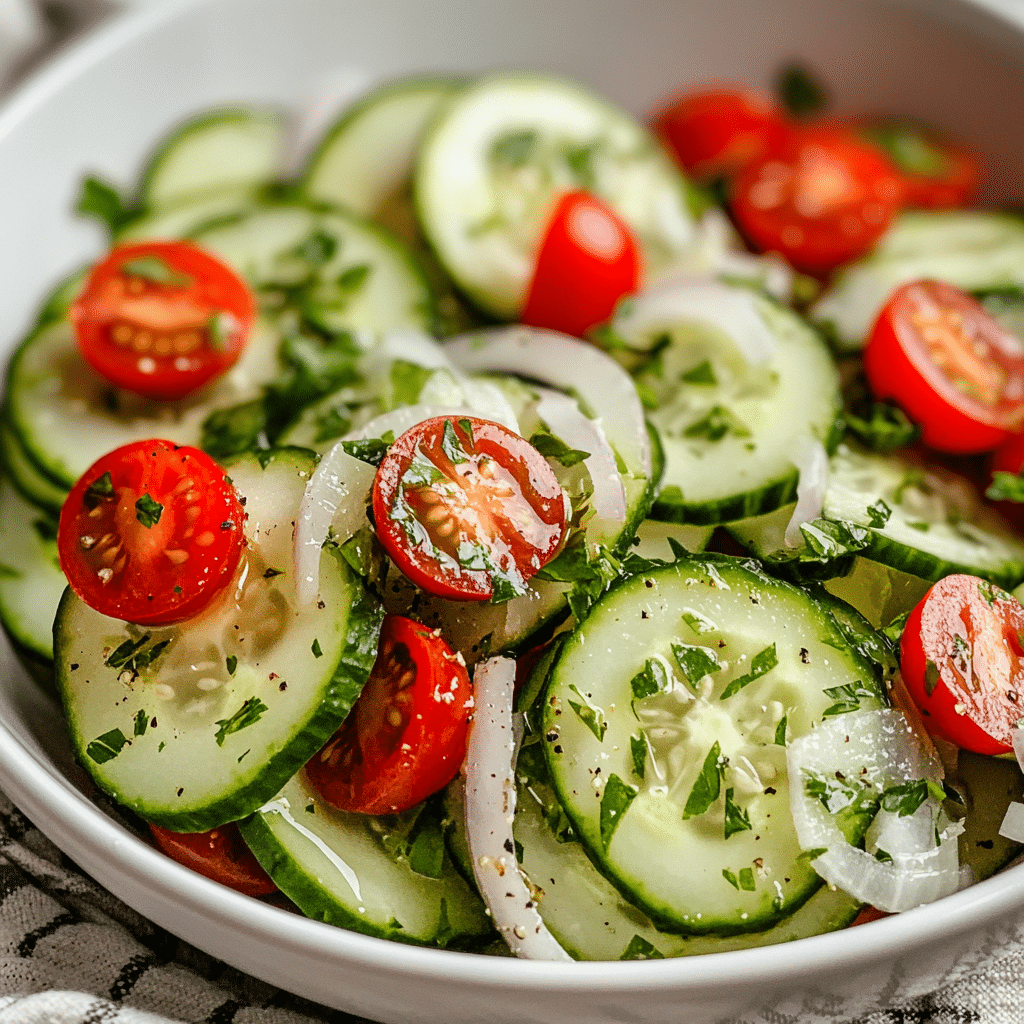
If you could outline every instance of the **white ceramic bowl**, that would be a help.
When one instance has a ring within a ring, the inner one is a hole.
[[[767,85],[780,62],[796,56],[820,70],[841,110],[888,110],[929,119],[970,140],[985,155],[988,200],[1021,199],[1024,162],[1024,108],[1019,101],[1024,59],[1024,7],[1019,0],[1001,0],[1020,22],[961,0],[704,0],[377,0],[369,4],[348,0],[188,0],[154,5],[73,47],[22,88],[0,114],[0,352],[10,351],[48,287],[102,248],[98,231],[70,213],[82,174],[90,170],[129,184],[151,144],[182,116],[206,106],[232,101],[297,102],[324,73],[341,66],[376,79],[413,71],[535,67],[575,75],[639,114],[682,84],[713,78]],[[1019,936],[1018,919],[1024,919],[1024,866],[942,901],[874,924],[783,946],[678,960],[571,964],[534,963],[402,946],[319,924],[232,893],[172,863],[98,812],[88,798],[85,777],[72,760],[56,702],[24,674],[5,645],[0,652],[0,784],[38,826],[100,882],[164,927],[243,970],[309,998],[376,1019],[480,1024],[491,1020],[604,1022],[685,1020],[691,1024],[809,1011],[841,1018],[922,992],[979,967]]]

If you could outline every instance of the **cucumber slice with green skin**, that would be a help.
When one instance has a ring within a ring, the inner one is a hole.
[[[661,436],[666,463],[662,486],[652,512],[652,518],[700,525],[723,523],[772,510],[794,498],[799,475],[792,457],[801,439],[815,439],[828,446],[841,405],[838,376],[834,362],[820,338],[797,315],[745,288],[729,287],[732,298],[749,304],[751,315],[759,317],[775,340],[775,352],[762,364],[751,364],[726,332],[714,322],[674,319],[645,324],[643,337],[623,337],[632,349],[657,350],[634,375],[641,394],[647,396],[648,417]]]
[[[902,284],[928,277],[944,281],[970,292],[1024,284],[1024,221],[1009,214],[980,211],[911,211],[899,215],[870,254],[843,269],[823,297],[810,309],[811,320],[821,325],[842,349],[855,349],[865,344],[875,320],[891,293]]]
[[[441,824],[430,802],[400,816],[376,817],[338,811],[325,802],[309,783],[304,772],[297,773],[276,797],[240,825],[244,839],[278,887],[310,918],[371,935],[411,943],[449,948],[476,948],[493,938],[493,929],[481,900],[460,876],[445,853]]]
[[[674,561],[677,555],[669,543],[670,539],[692,554],[702,552],[707,546],[714,531],[714,526],[690,526],[651,519],[646,519],[638,525],[635,537],[629,548],[629,553],[636,554],[644,558]]]
[[[514,320],[523,306],[539,246],[553,200],[560,193],[585,187],[624,218],[639,242],[647,274],[654,274],[685,257],[694,242],[694,220],[688,207],[687,184],[646,130],[628,115],[574,83],[544,76],[503,74],[482,79],[457,94],[444,109],[421,146],[415,179],[416,199],[421,227],[438,257],[461,291],[479,308],[500,319]]]
[[[801,850],[790,813],[785,748],[778,740],[801,737],[826,715],[884,704],[877,667],[851,645],[821,597],[766,576],[755,563],[720,557],[695,556],[624,581],[602,597],[559,650],[544,694],[541,733],[552,783],[574,829],[605,876],[662,929],[687,934],[731,934],[768,929],[804,903],[821,883]]]
[[[29,503],[54,515],[58,515],[68,492],[66,487],[42,473],[29,457],[9,424],[6,411],[0,412],[0,459],[14,489]]]
[[[1007,865],[1024,849],[1022,845],[1000,835],[999,830],[1009,804],[1020,801],[1024,786],[1024,778],[1015,760],[1001,757],[989,757],[961,749],[958,755],[956,779],[964,789],[967,803],[966,814],[963,819],[964,831],[958,838],[961,864],[970,867],[977,881],[989,877]]]
[[[831,460],[829,478],[823,502],[822,518],[854,524],[865,532],[865,542],[858,554],[931,582],[954,573],[966,573],[984,577],[1009,590],[1024,579],[1024,546],[1001,517],[985,506],[968,480],[945,470],[919,464],[905,456],[862,453],[842,444]]]
[[[283,116],[276,111],[233,108],[205,113],[184,123],[158,146],[142,173],[140,187],[141,206],[149,210],[171,206],[183,199],[230,188],[258,187],[279,179],[282,161],[285,123]]]
[[[430,331],[436,316],[434,297],[411,251],[386,231],[343,210],[294,204],[266,205],[203,227],[193,237],[196,242],[234,268],[255,290],[284,291],[306,282],[315,269],[319,283],[304,301],[314,308],[319,319],[331,330],[383,330],[409,327]],[[333,253],[315,266],[304,253],[306,246],[322,249],[325,238]]]
[[[0,620],[15,644],[47,662],[53,659],[53,628],[54,614],[66,587],[66,580],[59,567],[56,548],[56,520],[23,499],[7,478],[0,481],[0,549],[3,553],[0,568]]]
[[[213,411],[260,397],[265,386],[276,378],[280,370],[277,354],[279,335],[271,325],[260,319],[239,362],[218,380],[177,402],[157,402],[114,387],[89,366],[81,356],[70,324],[65,320],[53,320],[28,337],[17,349],[8,370],[8,413],[10,426],[27,460],[47,480],[68,491],[80,475],[103,454],[132,441],[161,436],[182,445],[200,445],[203,423]]]
[[[247,498],[247,543],[237,581],[221,601],[200,617],[175,626],[144,629],[94,612],[68,590],[58,609],[54,626],[56,674],[76,755],[101,789],[148,821],[179,831],[203,831],[245,816],[275,796],[288,779],[327,741],[347,714],[365,682],[375,658],[381,611],[334,547],[321,558],[320,601],[301,608],[295,606],[292,524],[315,460],[312,453],[291,449],[240,458],[228,468],[236,488]],[[128,660],[122,645],[131,642],[140,652]]]
[[[399,194],[409,192],[411,178],[422,139],[440,109],[465,83],[450,78],[430,77],[391,82],[373,91],[348,110],[324,135],[309,160],[299,185],[311,200],[346,208],[364,217],[375,218]]]
[[[146,211],[124,225],[117,233],[116,242],[123,243],[130,241],[171,240],[189,237],[212,221],[250,209],[259,202],[260,192],[251,188],[235,187],[183,198],[173,204]]]

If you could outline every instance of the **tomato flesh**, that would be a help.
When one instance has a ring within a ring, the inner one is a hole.
[[[150,824],[151,834],[162,852],[183,866],[246,895],[255,896],[269,895],[277,891],[277,887],[266,873],[244,841],[236,825],[229,823],[209,831],[201,833],[178,833]]]
[[[754,161],[777,149],[790,131],[785,114],[769,96],[750,90],[722,88],[686,93],[671,100],[653,119],[654,129],[684,171],[703,181],[732,176]]]
[[[150,399],[178,400],[224,373],[242,354],[256,314],[252,296],[243,281],[216,258],[187,241],[135,243],[116,247],[91,272],[84,290],[69,310],[80,351],[88,363],[111,383]]]
[[[542,241],[536,266],[520,321],[531,326],[556,330],[580,337],[610,318],[618,301],[639,288],[641,274],[641,260],[638,246],[626,224],[610,209],[589,193],[573,192],[562,197],[556,206]]]
[[[526,583],[559,549],[566,533],[569,510],[568,500],[546,459],[522,437],[497,423],[473,417],[442,416],[423,421],[400,436],[382,459],[373,483],[372,508],[378,537],[399,569],[416,585],[439,596],[457,600],[504,600],[524,592]]]
[[[438,633],[402,616],[387,616],[382,627],[377,659],[366,685],[339,731],[306,766],[308,780],[327,802],[340,809],[367,814],[398,813],[414,806],[451,782],[464,760],[473,696],[465,664]]]
[[[871,388],[877,398],[892,398],[914,423],[922,425],[922,441],[932,449],[952,453],[975,453],[993,450],[1024,424],[1024,345],[971,297],[945,282],[926,280],[908,283],[895,291],[879,315],[864,353],[864,369]]]
[[[906,686],[929,732],[961,747],[981,754],[992,755],[1012,751],[1012,731],[1024,713],[1024,648],[1020,639],[1024,626],[1024,607],[1011,595],[977,577],[959,574],[946,577],[934,585],[911,613],[901,637],[901,667]]]
[[[902,191],[900,180],[884,156],[871,146],[838,127],[795,128],[780,149],[752,163],[735,179],[730,206],[739,228],[756,248],[780,252],[797,270],[823,277],[845,262],[865,253],[880,237],[901,205]]]
[[[220,466],[202,451],[163,440],[133,442],[102,457],[75,484],[63,506],[58,527],[58,550],[61,566],[73,591],[87,604],[104,615],[145,625],[168,625],[194,616],[230,583],[242,555],[245,514],[237,494]]]

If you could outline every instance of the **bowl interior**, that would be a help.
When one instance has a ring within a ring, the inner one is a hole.
[[[874,0],[823,4],[818,0],[719,0],[714,4],[681,0],[507,0],[499,5],[470,0],[380,0],[372,5],[323,0],[185,0],[148,8],[74,47],[21,89],[0,114],[0,181],[4,182],[0,268],[0,352],[9,353],[49,288],[103,247],[98,229],[71,213],[81,179],[88,172],[129,187],[150,148],[175,122],[204,107],[236,101],[296,105],[338,68],[370,82],[437,69],[467,75],[494,68],[544,68],[576,77],[640,115],[687,83],[714,79],[769,86],[781,63],[800,59],[828,83],[836,111],[886,111],[930,120],[969,140],[984,155],[986,201],[1020,200],[1019,170],[1024,164],[1024,107],[1019,102],[1024,35],[973,5]],[[125,900],[199,946],[278,985],[342,1008],[391,1020],[429,1019],[441,1005],[452,1021],[489,1020],[506,995],[524,1020],[550,1020],[561,1010],[582,1021],[676,1018],[682,1006],[698,1024],[805,985],[825,987],[827,965],[838,957],[884,983],[900,950],[927,952],[954,935],[957,957],[1024,901],[1024,877],[1014,872],[951,898],[948,908],[924,908],[884,924],[772,950],[721,955],[714,965],[680,962],[570,966],[531,964],[400,947],[315,924],[239,897],[183,870],[141,844],[94,808],[82,773],[71,757],[54,696],[23,673],[5,642],[0,653],[0,784],[56,842]],[[892,995],[933,985],[953,963],[948,954],[924,972],[921,956]]]

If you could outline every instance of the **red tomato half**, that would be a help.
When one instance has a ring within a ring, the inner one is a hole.
[[[116,247],[92,271],[82,294],[72,306],[70,313],[82,355],[101,375],[116,385],[149,398],[164,400],[180,399],[226,371],[241,355],[256,315],[252,297],[244,282],[222,263],[188,241],[135,243]]]
[[[879,150],[838,127],[794,129],[780,150],[750,164],[733,183],[731,207],[735,220],[747,239],[760,250],[780,252],[797,270],[821,276],[867,251],[884,231],[901,204],[902,190],[900,180]]]
[[[1013,596],[976,577],[962,574],[945,577],[932,587],[911,614],[902,633],[900,661],[904,680],[929,732],[971,751],[990,756],[1012,750],[1012,729],[1024,714],[1024,651],[1020,637],[1024,626],[1024,607]]]
[[[200,450],[161,440],[134,442],[103,456],[78,480],[63,505],[58,528],[58,549],[61,567],[75,593],[92,608],[108,616],[145,625],[166,625],[197,615],[231,580],[241,558],[245,514],[236,492],[220,466]]]
[[[770,96],[751,90],[722,88],[689,92],[675,98],[656,115],[653,122],[655,130],[683,169],[697,178],[706,181],[722,176],[732,176],[754,161],[777,149],[786,137],[790,128],[785,114]]]
[[[527,441],[500,424],[476,418],[447,416],[429,419],[409,429],[396,440],[380,464],[373,485],[372,506],[377,535],[399,569],[420,588],[443,597],[458,600],[506,599],[524,591],[526,581],[557,553],[566,532],[569,510],[568,500],[546,459]]]
[[[368,814],[397,813],[416,805],[451,782],[464,760],[473,698],[465,663],[436,632],[402,616],[387,616],[382,627],[377,659],[364,689],[338,732],[305,767],[310,782],[327,802],[340,809]]]
[[[254,896],[268,895],[277,891],[277,887],[263,869],[242,838],[235,823],[230,823],[207,832],[199,833],[178,833],[150,824],[150,829],[156,843],[167,856],[202,875],[247,895]]]
[[[922,426],[922,441],[931,448],[950,453],[971,453],[991,451],[1024,424],[1024,344],[1010,333],[973,298],[944,282],[925,280],[907,284],[895,290],[878,317],[864,352],[864,370],[875,397],[895,400],[912,421]]]
[[[588,193],[574,192],[563,196],[556,206],[542,242],[535,271],[520,320],[531,326],[556,330],[579,337],[610,318],[619,299],[638,290],[641,274],[641,260],[638,247],[628,228],[615,213]]]

